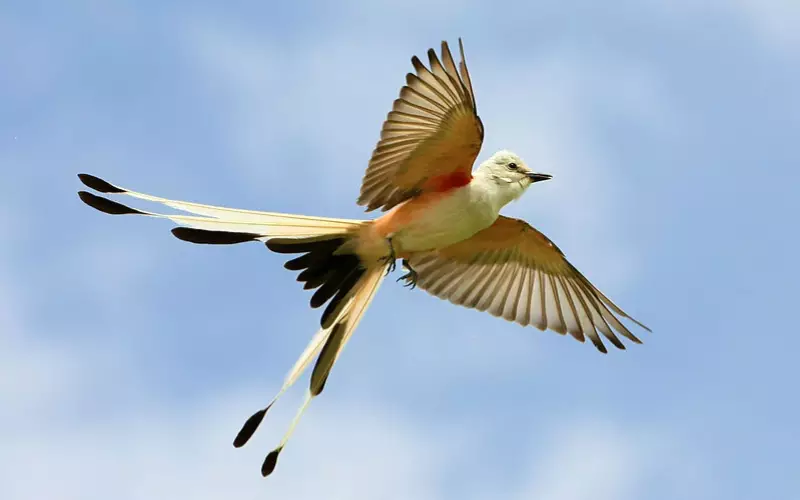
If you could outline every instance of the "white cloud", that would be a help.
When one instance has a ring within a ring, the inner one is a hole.
[[[660,486],[658,492],[668,498],[707,498],[709,477],[703,462],[686,458],[691,456],[690,450],[681,448],[681,443],[666,433],[640,428],[623,428],[605,421],[592,419],[570,422],[555,430],[546,444],[548,453],[531,462],[529,479],[512,498],[546,500],[619,500],[645,498],[652,495],[654,483]]]
[[[41,421],[47,422],[49,414],[64,406],[71,407],[79,397],[97,391],[94,395],[98,397],[112,391],[108,386],[111,380],[126,374],[130,367],[130,352],[125,352],[119,338],[90,337],[77,334],[78,326],[73,322],[68,325],[59,323],[57,311],[38,309],[47,293],[22,287],[10,272],[12,261],[8,258],[0,259],[0,398],[3,402],[0,412],[0,425],[15,428],[22,424],[35,425]],[[93,295],[111,309],[119,308],[117,301],[134,293],[132,272],[143,270],[128,253],[80,253],[84,257],[78,261],[76,252],[66,249],[61,253],[66,257],[65,261],[44,261],[36,271],[49,276],[47,282],[57,287],[56,283],[70,283],[70,290],[59,290],[55,295],[59,297],[66,293]],[[113,268],[107,269],[82,283],[77,282],[90,261],[100,266],[113,264]],[[85,320],[90,324],[102,323],[104,312],[95,310],[93,315]],[[58,266],[67,261],[70,265]],[[100,374],[108,376],[107,381]],[[92,283],[99,285],[93,289]]]
[[[732,19],[752,36],[769,48],[786,55],[793,56],[797,54],[797,47],[800,42],[800,2],[793,0],[715,0],[700,2],[690,0],[667,2],[657,0],[649,2],[656,12],[703,17],[705,22],[712,23]]]
[[[298,499],[329,498],[333,499],[380,498],[395,499],[430,498],[445,457],[429,452],[442,444],[424,442],[424,433],[370,405],[360,405],[345,413],[318,412],[314,422],[293,440],[283,453],[275,476],[263,480],[258,471],[264,455],[275,443],[257,439],[242,450],[236,450],[230,444],[234,429],[251,409],[255,394],[211,397],[202,403],[174,409],[146,407],[116,419],[99,422],[83,422],[72,428],[55,425],[13,436],[4,442],[0,491],[10,486],[12,494],[3,496],[10,500],[29,498],[93,499],[216,498],[221,497],[260,498],[264,495]],[[269,418],[265,426],[281,418]]]
[[[764,40],[777,48],[789,50],[796,54],[797,47],[800,46],[800,2],[793,0],[736,0],[729,2],[724,2],[724,6],[731,9],[737,10],[743,21],[749,23]]]
[[[625,429],[597,419],[578,420],[544,430],[551,437],[542,444],[531,444],[520,459],[524,465],[506,482],[495,484],[496,469],[507,463],[502,451],[494,459],[483,452],[476,436],[486,432],[454,422],[445,425],[416,421],[412,416],[391,412],[372,401],[341,398],[337,400],[319,400],[281,456],[275,475],[265,480],[257,473],[265,452],[273,447],[293,408],[290,403],[269,414],[262,430],[244,449],[235,450],[230,439],[245,415],[251,412],[262,391],[228,388],[223,393],[209,394],[203,400],[178,406],[145,405],[103,420],[83,420],[65,425],[58,422],[58,407],[43,407],[50,419],[17,424],[13,434],[6,435],[0,457],[0,491],[7,500],[30,498],[90,499],[217,498],[222,496],[246,499],[269,496],[298,499],[449,499],[448,478],[470,492],[468,499],[500,498],[555,500],[621,500],[641,498],[653,483],[664,491],[674,491],[681,498],[702,498],[704,470],[691,460],[692,452],[663,444],[665,436],[655,430]],[[485,474],[476,473],[462,459],[470,454],[485,455],[477,465]]]
[[[534,464],[532,481],[526,485],[520,498],[532,498],[544,500],[617,500],[621,498],[634,498],[636,483],[641,480],[641,459],[638,447],[627,438],[615,434],[614,429],[591,425],[584,428],[570,429],[554,440],[558,446],[555,452],[544,461]]]
[[[64,353],[63,347],[36,338],[28,318],[34,313],[23,298],[23,291],[12,275],[12,258],[22,250],[17,243],[26,240],[30,222],[21,210],[14,210],[4,197],[0,207],[0,234],[13,235],[8,244],[0,245],[0,402],[0,426],[7,426],[27,418],[30,411],[47,401],[57,404],[63,401],[62,394],[69,393],[81,372],[79,364]]]

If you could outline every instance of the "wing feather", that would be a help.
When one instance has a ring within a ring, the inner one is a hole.
[[[555,311],[557,318],[553,318],[553,325],[551,325],[551,329],[563,335],[567,333],[565,318],[564,320],[563,308],[559,296],[555,277],[552,275],[547,275],[550,293],[552,295],[555,306]]]
[[[469,239],[442,249],[412,255],[409,264],[418,274],[418,286],[436,296],[457,304],[483,311],[523,325],[531,325],[543,330],[550,329],[563,335],[567,333],[582,343],[587,337],[598,351],[607,352],[601,336],[620,349],[626,349],[617,333],[636,343],[641,342],[619,319],[626,318],[649,331],[645,326],[625,313],[568,262],[562,251],[544,235],[523,221],[501,216],[493,225]],[[446,59],[443,67],[449,67]]]
[[[565,305],[563,309],[563,313],[567,330],[575,339],[581,342],[585,341],[583,330],[578,319],[578,313],[574,302],[570,293],[569,280],[559,276],[558,281],[559,286],[558,291],[561,303]]]
[[[470,179],[473,164],[483,142],[483,127],[476,110],[475,99],[464,56],[463,45],[459,39],[461,61],[457,67],[446,41],[441,44],[441,60],[433,49],[428,50],[429,68],[415,56],[411,60],[415,73],[406,74],[406,81],[383,124],[379,141],[374,150],[363,179],[358,203],[370,210],[379,208],[386,210],[412,197],[429,190],[435,190],[448,183],[436,182],[444,176],[455,175],[459,179]]]

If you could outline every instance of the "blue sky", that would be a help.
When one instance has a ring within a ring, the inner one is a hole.
[[[0,497],[7,499],[304,498],[380,499],[788,499],[800,497],[797,331],[791,317],[798,295],[796,254],[800,147],[800,4],[791,0],[553,2],[314,2],[11,2],[0,5],[0,465]],[[602,356],[589,345],[458,307],[387,281],[284,454],[275,475],[264,481],[257,472],[263,457],[277,442],[303,393],[304,383],[281,401],[249,446],[237,451],[230,444],[242,421],[270,397],[318,325],[318,315],[281,260],[257,244],[209,249],[177,241],[162,221],[102,216],[79,203],[77,172],[94,173],[129,188],[173,198],[244,208],[359,218],[364,214],[355,203],[363,170],[413,55],[463,36],[480,112],[488,133],[480,159],[509,147],[555,180],[537,185],[504,213],[525,218],[551,237],[590,279],[629,312],[653,328],[643,345]]]

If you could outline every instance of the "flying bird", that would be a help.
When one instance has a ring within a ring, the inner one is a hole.
[[[319,330],[286,377],[276,397],[247,420],[232,444],[241,448],[255,432],[269,409],[315,359],[308,394],[278,446],[267,455],[260,470],[265,477],[274,470],[279,456],[310,400],[321,393],[331,370],[383,280],[400,261],[407,272],[398,280],[455,304],[483,311],[526,326],[568,334],[582,343],[587,337],[600,352],[607,352],[601,336],[620,349],[625,348],[617,333],[635,343],[641,342],[620,320],[624,318],[649,331],[648,327],[628,316],[571,264],[553,242],[525,221],[500,215],[502,207],[521,196],[532,184],[551,179],[551,175],[533,171],[518,155],[502,149],[472,170],[485,136],[460,38],[460,63],[456,65],[447,43],[442,41],[440,57],[430,48],[427,66],[416,56],[411,59],[413,68],[387,116],[363,178],[357,203],[369,212],[378,209],[385,213],[372,220],[353,220],[234,209],[168,199],[132,191],[88,174],[78,174],[81,181],[92,190],[109,195],[122,195],[165,205],[186,214],[170,215],[140,210],[82,190],[79,198],[93,208],[112,215],[139,215],[170,220],[178,225],[171,232],[181,240],[199,244],[235,244],[260,240],[274,253],[299,255],[285,262],[285,268],[299,273],[296,279],[314,292],[309,302],[312,308],[324,307]]]

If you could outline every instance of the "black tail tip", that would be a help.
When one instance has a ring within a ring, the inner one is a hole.
[[[234,447],[239,448],[245,445],[253,435],[264,418],[270,406],[258,411],[248,418],[235,438],[233,442]]]
[[[88,174],[82,173],[77,175],[82,183],[88,187],[102,193],[124,193],[125,190],[117,187],[95,176]]]
[[[93,194],[86,191],[79,191],[78,193],[79,197],[84,203],[97,210],[112,215],[122,215],[131,214],[146,215],[145,213],[122,204]]]
[[[262,463],[261,473],[264,478],[271,474],[274,470],[276,466],[279,455],[282,450],[282,447],[278,447],[269,453],[266,457],[263,464]]]
[[[199,244],[212,244],[225,245],[242,243],[256,240],[262,236],[260,234],[239,232],[221,231],[201,229],[185,227],[178,227],[171,230],[174,236],[184,241]]]

